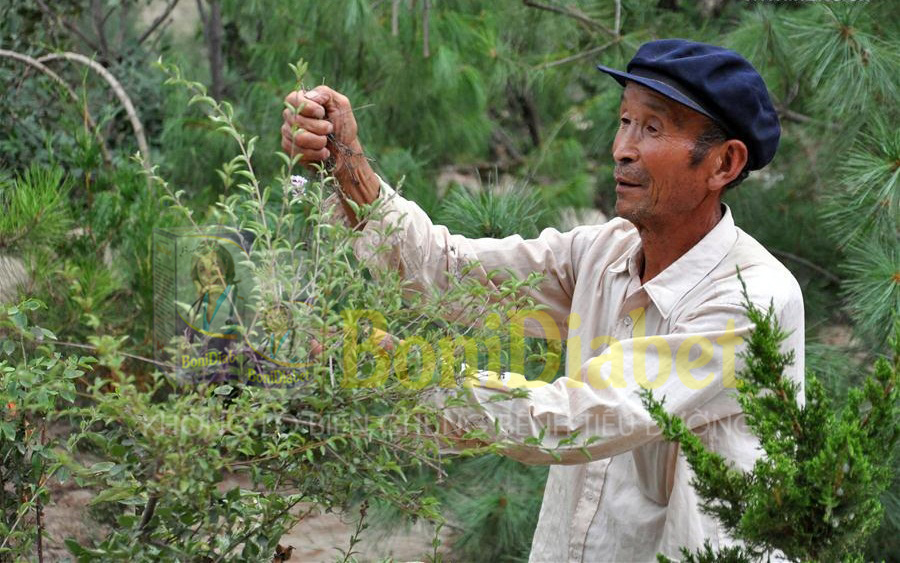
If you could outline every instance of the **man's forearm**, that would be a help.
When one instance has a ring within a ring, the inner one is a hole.
[[[362,150],[361,144],[357,140],[352,147],[335,155],[335,167],[333,173],[341,188],[342,202],[347,215],[355,226],[359,220],[346,202],[347,198],[359,205],[370,204],[378,198],[380,191],[380,183],[379,179],[372,169]]]

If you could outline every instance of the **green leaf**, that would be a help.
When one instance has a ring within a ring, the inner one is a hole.
[[[16,438],[16,432],[15,427],[12,423],[4,421],[0,421],[0,434],[4,435],[8,441],[13,442]]]
[[[106,502],[111,502],[129,499],[131,499],[136,496],[136,491],[134,487],[126,487],[122,488],[113,488],[107,489],[101,492],[89,502],[89,505],[94,505]]]
[[[15,308],[10,309],[9,316],[15,327],[23,332],[27,326],[27,319],[23,313],[14,307]]]
[[[98,474],[110,471],[116,464],[113,462],[99,462],[92,465],[88,470],[89,473],[94,474]]]
[[[59,390],[59,396],[67,402],[72,403],[75,401],[75,395],[74,388],[70,387],[65,387]]]
[[[37,310],[45,307],[44,303],[38,300],[34,299],[29,299],[22,303],[21,305],[23,309],[31,311]]]

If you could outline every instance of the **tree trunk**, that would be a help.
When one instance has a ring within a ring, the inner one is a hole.
[[[204,0],[197,0],[198,9],[203,27],[204,36],[207,46],[211,80],[210,95],[217,100],[221,100],[224,94],[223,66],[224,62],[222,51],[223,30],[220,0],[205,0],[209,6],[208,12],[203,8]]]

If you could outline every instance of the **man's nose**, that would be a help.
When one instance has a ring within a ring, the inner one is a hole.
[[[630,131],[620,131],[616,136],[613,143],[612,154],[616,163],[621,164],[626,164],[637,160],[638,156],[634,137]]]

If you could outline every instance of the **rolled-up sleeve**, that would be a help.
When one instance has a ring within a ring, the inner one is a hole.
[[[434,224],[418,205],[402,197],[382,182],[381,195],[354,245],[354,251],[376,275],[383,270],[399,271],[412,291],[426,292],[446,290],[452,279],[476,279],[490,289],[498,290],[503,281],[514,279],[522,280],[534,273],[543,275],[540,284],[522,290],[536,304],[542,306],[555,322],[562,325],[570,311],[578,258],[588,240],[578,229],[565,233],[546,228],[537,238],[527,240],[517,235],[499,239],[471,239],[450,233],[446,227]]]

